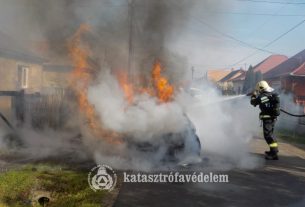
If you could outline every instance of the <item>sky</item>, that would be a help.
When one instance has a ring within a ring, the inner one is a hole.
[[[229,0],[215,0],[218,6],[212,10],[206,11],[202,8],[196,8],[194,13],[191,17],[189,27],[185,36],[181,36],[180,44],[176,44],[177,50],[183,50],[190,54],[190,62],[194,65],[196,76],[202,76],[205,71],[209,69],[233,68],[240,67],[247,68],[251,65],[256,65],[264,59],[268,57],[270,53],[259,51],[230,38],[231,37],[254,46],[258,48],[262,48],[270,42],[284,33],[305,19],[305,2],[304,0],[269,0],[272,2],[284,2],[283,4],[279,3],[272,3],[251,1]],[[305,49],[305,42],[304,38],[305,30],[305,23],[264,49],[277,54],[282,54],[290,57],[299,52]],[[242,61],[242,59],[254,53],[254,55]],[[304,4],[289,4],[291,3],[304,3]],[[208,27],[205,23],[209,23]]]
[[[290,57],[299,52],[305,49],[305,42],[304,38],[305,30],[305,23],[299,26],[268,47],[264,48],[268,43],[286,32],[305,19],[305,0],[184,0],[190,4],[181,4],[177,1],[168,1],[174,12],[179,12],[179,6],[191,6],[191,12],[184,17],[187,24],[181,22],[181,26],[172,33],[167,40],[167,46],[175,53],[187,58],[189,66],[188,70],[194,66],[196,77],[203,76],[208,69],[216,69],[247,68],[251,65],[256,65],[264,59],[268,57],[271,53],[260,51],[254,48],[262,48],[276,54],[282,54]],[[31,38],[31,41],[40,35],[39,27],[28,29],[29,20],[23,15],[25,4],[30,1],[14,0],[14,5],[11,0],[0,0],[0,31],[19,39]],[[113,3],[108,9],[109,4],[99,3],[103,1],[91,0],[91,2],[100,2],[93,6],[94,10],[86,12],[88,1],[83,1],[77,12],[80,13],[93,14],[87,18],[93,23],[96,17],[104,17],[98,13],[122,13],[117,22],[119,23],[126,22],[127,6],[127,0],[108,0]],[[244,59],[251,54],[251,57]],[[112,24],[117,23],[114,20]],[[128,40],[128,34],[125,39]]]

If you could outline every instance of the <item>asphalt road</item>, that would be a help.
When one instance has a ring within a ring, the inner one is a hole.
[[[253,146],[253,155],[260,159],[262,163],[260,166],[250,170],[240,169],[232,169],[228,171],[221,171],[229,175],[229,183],[200,183],[191,184],[155,183],[123,183],[120,191],[114,206],[119,207],[156,206],[160,207],[164,206],[191,207],[195,206],[222,207],[269,207],[278,206],[301,207],[305,207],[305,152],[302,147],[284,143],[280,143],[281,156],[279,161],[264,161],[262,153],[267,147],[263,139],[255,139],[252,144]],[[198,166],[206,172],[212,169],[205,168],[205,163],[203,162]]]

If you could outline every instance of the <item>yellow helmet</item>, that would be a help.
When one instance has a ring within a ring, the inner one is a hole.
[[[263,80],[264,81],[259,81],[256,85],[256,91],[261,92],[265,92],[263,91],[268,92],[272,92],[274,89],[270,87],[268,83],[267,82]]]

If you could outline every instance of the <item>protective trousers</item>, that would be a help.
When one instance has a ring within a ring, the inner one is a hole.
[[[273,154],[277,154],[278,152],[278,144],[276,139],[273,134],[274,130],[274,126],[276,121],[276,119],[263,119],[263,129],[264,137],[266,141],[270,148],[270,152]]]

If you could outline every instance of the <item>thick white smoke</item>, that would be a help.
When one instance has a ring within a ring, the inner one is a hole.
[[[281,108],[290,113],[295,114],[303,114],[304,112],[304,108],[301,106],[296,104],[294,100],[293,94],[290,94],[280,93]],[[291,131],[292,129],[295,133],[296,132],[297,126],[299,123],[299,119],[295,117],[287,115],[282,112],[281,111],[281,115],[278,120],[277,129],[282,130],[286,130]]]
[[[99,79],[99,83],[93,86],[89,90],[89,100],[94,106],[101,120],[105,127],[112,130],[123,134],[129,137],[135,138],[139,141],[149,141],[154,142],[156,137],[167,133],[173,133],[181,131],[185,128],[186,124],[185,113],[195,126],[203,147],[202,156],[210,159],[213,166],[218,169],[225,169],[234,167],[249,168],[253,168],[258,165],[258,160],[250,152],[250,142],[253,136],[259,134],[259,127],[258,110],[251,106],[246,96],[228,100],[220,95],[214,86],[208,84],[203,82],[195,86],[201,90],[200,94],[195,98],[188,93],[182,90],[176,93],[176,97],[173,102],[164,104],[159,104],[157,100],[147,95],[141,95],[135,96],[135,104],[129,105],[115,77],[106,72],[101,75]],[[135,155],[138,153],[132,149],[128,149],[124,146],[111,156],[107,155],[108,151],[101,147],[95,148],[96,152],[95,156],[98,162],[109,162],[117,167],[129,168],[148,169],[148,166],[157,165],[156,161],[160,161],[160,154],[156,154],[156,157],[146,157],[142,159]],[[126,152],[131,160],[127,161],[122,157],[126,156]],[[218,161],[220,156],[223,161]]]
[[[195,125],[204,148],[204,155],[210,154],[211,162],[215,162],[213,155],[218,155],[224,158],[222,163],[213,163],[214,166],[221,169],[229,167],[253,168],[259,164],[257,159],[251,153],[250,143],[253,136],[258,135],[260,129],[259,127],[258,110],[251,106],[247,97],[237,97],[234,99],[221,96],[217,90],[212,86],[206,83],[198,87],[202,89],[200,100],[196,103],[187,108],[189,116]]]
[[[104,127],[120,134],[128,140],[127,142],[118,146],[112,145],[108,145],[103,142],[95,149],[94,155],[97,161],[103,163],[107,163],[118,168],[123,168],[147,170],[151,170],[153,166],[158,166],[163,157],[166,152],[167,148],[163,143],[162,137],[168,134],[175,133],[180,133],[186,130],[189,126],[188,120],[185,115],[182,105],[175,101],[167,103],[162,103],[156,98],[144,93],[134,95],[134,100],[132,104],[128,102],[123,91],[116,78],[107,71],[104,71],[100,76],[97,84],[89,88],[88,94],[89,100],[94,106],[97,113]],[[152,143],[161,147],[153,153],[144,153],[136,147],[128,146],[129,141],[134,141],[137,143]],[[89,148],[92,145],[97,146],[95,139],[91,139],[88,143]]]
[[[155,136],[168,133],[177,133],[184,129],[186,122],[181,106],[177,103],[173,102],[162,104],[158,103],[157,98],[149,96],[148,94],[142,94],[134,96],[134,104],[130,105],[125,97],[125,95],[116,78],[106,71],[101,76],[99,84],[91,87],[88,94],[89,100],[95,107],[96,110],[100,116],[105,127],[117,132],[126,134],[141,140],[150,139]]]
[[[58,159],[65,156],[66,161],[75,162],[79,161],[88,160],[88,156],[91,154],[82,146],[78,133],[64,132],[57,131],[50,129],[36,131],[31,128],[23,127],[13,131],[11,130],[1,130],[0,139],[0,152],[6,155],[10,154],[17,157],[21,157],[25,161],[30,161],[49,160],[53,158]],[[71,159],[67,159],[72,155]]]
[[[92,27],[92,34],[87,38],[94,53],[90,60],[101,72],[96,84],[89,88],[89,100],[94,106],[97,114],[106,128],[133,138],[139,141],[151,141],[157,136],[164,134],[182,131],[187,124],[185,113],[195,126],[203,147],[202,156],[208,157],[215,168],[240,167],[252,168],[258,164],[257,160],[251,155],[249,144],[252,137],[260,133],[258,114],[258,109],[250,106],[248,98],[241,98],[223,102],[223,98],[214,87],[204,82],[193,86],[202,90],[200,99],[196,99],[183,91],[177,91],[174,102],[161,104],[154,98],[144,94],[135,97],[135,104],[129,105],[116,79],[106,70],[99,68],[98,61],[108,64],[113,69],[123,68],[127,70],[128,46],[132,45],[134,53],[131,57],[134,72],[146,75],[150,73],[150,66],[155,59],[159,57],[166,67],[165,73],[171,81],[187,82],[190,78],[183,78],[184,74],[190,73],[186,62],[202,62],[227,57],[218,52],[225,46],[217,37],[206,35],[210,31],[200,23],[201,14],[210,10],[216,10],[225,5],[230,6],[224,1],[218,2],[210,0],[202,1],[166,1],[156,0],[136,1],[132,10],[126,1],[115,0],[61,1],[51,1],[29,0],[22,2],[15,0],[10,1],[0,0],[1,7],[0,12],[1,19],[0,24],[10,35],[29,45],[39,42],[46,42],[49,49],[49,56],[55,56],[54,60],[68,57],[66,43],[81,23],[89,23]],[[108,145],[102,141],[102,137],[93,138],[83,130],[82,134],[84,143],[92,153],[98,163],[111,163],[112,167],[123,168],[150,169],[161,160],[162,153],[157,153],[153,156],[140,154],[135,150],[131,149],[125,144],[118,146]],[[23,134],[28,151],[39,157],[46,157],[60,152],[75,151],[72,145],[74,134],[70,136],[47,130],[39,134],[24,129]],[[221,23],[223,19],[216,19],[211,15],[207,15],[203,22],[216,23]],[[26,42],[24,31],[36,31],[31,33],[31,41]],[[193,37],[199,31],[203,41]],[[133,23],[127,20],[133,10]],[[133,41],[130,45],[129,34],[133,34]],[[203,55],[202,48],[207,48]],[[16,24],[17,19],[22,21]],[[216,157],[221,157],[220,162]],[[0,138],[0,147],[2,142]]]

